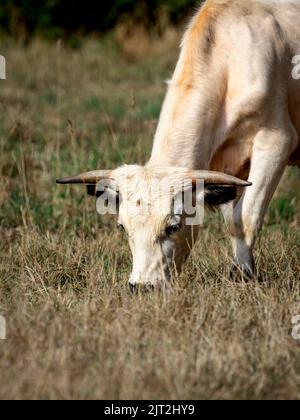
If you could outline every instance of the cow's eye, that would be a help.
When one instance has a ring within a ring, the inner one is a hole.
[[[171,236],[171,235],[176,233],[176,232],[180,231],[181,227],[180,223],[175,225],[171,225],[166,228],[166,234],[167,236]]]

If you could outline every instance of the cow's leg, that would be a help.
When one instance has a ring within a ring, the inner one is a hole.
[[[283,129],[261,130],[254,139],[249,180],[253,183],[253,187],[248,187],[238,202],[223,207],[222,210],[231,235],[235,264],[235,268],[239,268],[244,275],[249,278],[253,277],[255,270],[253,255],[253,250],[257,236],[262,226],[265,214],[271,199],[279,183],[297,140],[295,131],[291,125]]]

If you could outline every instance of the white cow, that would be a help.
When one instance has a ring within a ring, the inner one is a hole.
[[[133,256],[133,271],[129,282],[132,288],[141,284],[145,286],[168,285],[174,274],[179,273],[199,233],[199,228],[186,225],[186,213],[174,204],[168,214],[157,207],[156,198],[151,195],[150,210],[147,214],[137,211],[132,214],[124,209],[127,202],[138,207],[145,200],[154,180],[165,177],[172,181],[177,180],[203,178],[205,182],[205,194],[200,196],[194,195],[194,200],[221,206],[231,236],[235,263],[248,278],[254,274],[253,248],[267,208],[286,166],[300,164],[300,81],[295,75],[296,57],[300,52],[300,0],[208,0],[192,20],[184,36],[180,57],[173,77],[169,85],[154,142],[152,156],[145,167],[127,166],[111,171],[97,171],[57,181],[61,183],[84,183],[95,186],[102,178],[107,178],[112,182],[107,191],[120,199],[119,210],[119,222],[127,231]],[[128,181],[128,192],[122,191],[124,178]]]

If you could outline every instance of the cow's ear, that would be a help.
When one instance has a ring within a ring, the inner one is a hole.
[[[211,185],[205,185],[204,190],[204,201],[207,206],[213,208],[225,204],[234,200],[238,197],[238,190],[240,187],[229,185],[221,185],[213,184]]]
[[[87,189],[87,193],[89,196],[96,197],[97,190],[97,186],[95,185],[89,185],[85,188]]]
[[[208,171],[193,171],[192,174],[193,184],[193,188],[196,189],[196,199],[199,204],[203,203],[209,207],[214,208],[234,200],[241,194],[246,187],[250,187],[252,183],[223,173]]]

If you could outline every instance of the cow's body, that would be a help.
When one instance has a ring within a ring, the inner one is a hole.
[[[98,171],[60,180],[60,183],[82,183],[96,185],[102,178],[109,178],[108,191],[119,201],[119,224],[123,225],[128,234],[134,262],[130,284],[132,288],[139,284],[155,286],[168,283],[174,272],[178,274],[189,253],[200,230],[186,225],[186,215],[174,197],[174,206],[168,213],[164,213],[153,198],[145,199],[145,194],[156,179],[165,176],[171,180],[191,178],[193,183],[199,176],[204,179],[204,193],[195,196],[196,202],[221,206],[231,235],[235,262],[247,275],[252,276],[254,270],[253,249],[269,203],[287,165],[300,165],[300,60],[294,58],[300,54],[300,0],[289,1],[273,0],[208,0],[193,19],[184,37],[180,58],[168,89],[155,138],[151,159],[145,167],[137,166],[124,167],[111,171]],[[145,200],[151,211],[157,208],[159,214],[146,215],[141,213],[141,204]],[[133,215],[126,210],[127,202],[136,209]],[[129,195],[125,191],[122,180],[127,180]]]
[[[224,207],[224,214],[231,233],[236,261],[249,271],[253,272],[252,251],[256,236],[261,226],[266,209],[287,164],[300,165],[300,80],[292,77],[296,64],[291,63],[294,57],[300,54],[300,1],[262,0],[208,0],[192,21],[184,37],[181,55],[173,78],[170,83],[155,139],[153,151],[149,165],[183,166],[195,169],[208,169],[233,175],[243,179],[248,179],[254,184],[235,205]]]
[[[292,124],[291,130],[295,130],[292,150],[293,156],[288,163],[300,163],[300,80],[292,79],[292,58],[300,53],[300,1],[214,0],[206,3],[193,20],[184,38],[181,56],[169,88],[156,136],[150,164],[178,165],[198,169],[210,169],[248,178],[255,137],[261,128],[269,122],[273,125],[280,117],[284,120],[280,125]]]

